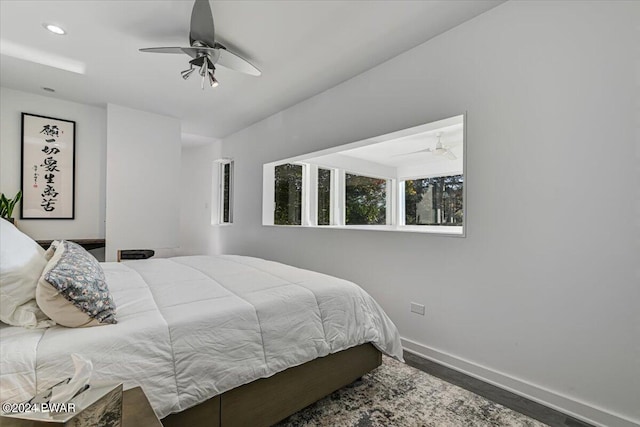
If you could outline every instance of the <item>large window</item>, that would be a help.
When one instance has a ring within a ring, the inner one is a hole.
[[[464,116],[461,115],[328,149],[263,165],[263,195],[262,216],[264,225],[291,225],[307,227],[342,228],[446,234],[464,236],[465,214],[464,151],[465,147]]]
[[[302,217],[302,166],[294,164],[283,164],[275,167],[275,199],[274,224],[279,225],[300,225]]]
[[[437,177],[409,180],[405,181],[405,225],[412,225],[463,226],[463,175],[458,175],[451,176]]]
[[[345,177],[345,208],[346,214],[345,223],[348,225],[386,225],[387,179],[374,178],[347,173]]]

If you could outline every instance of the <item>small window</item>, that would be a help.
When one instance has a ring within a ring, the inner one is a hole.
[[[302,166],[294,164],[284,164],[275,166],[275,193],[274,224],[279,225],[300,225],[302,216]]]
[[[318,211],[317,214],[317,225],[331,225],[331,170],[329,169],[318,168],[318,172],[317,183],[318,187],[317,192],[318,201],[317,206]]]
[[[405,181],[405,225],[463,226],[463,175],[447,176],[409,180]]]
[[[387,183],[386,179],[375,178],[347,173],[345,176],[345,191],[346,225],[386,225]]]
[[[225,159],[215,161],[217,165],[218,171],[217,186],[218,190],[218,201],[217,218],[214,217],[212,223],[217,224],[229,224],[233,222],[233,175],[234,165],[233,160]]]
[[[232,223],[231,212],[231,175],[232,163],[230,162],[224,164],[222,173],[223,173],[222,182],[223,180],[222,203],[222,223]]]

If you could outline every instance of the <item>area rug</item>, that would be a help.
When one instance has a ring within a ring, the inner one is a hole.
[[[321,426],[369,427],[408,426],[458,427],[463,426],[511,426],[542,427],[544,424],[473,393],[416,369],[387,357],[383,357],[383,364],[378,368],[361,379],[306,408],[279,423],[278,427]]]

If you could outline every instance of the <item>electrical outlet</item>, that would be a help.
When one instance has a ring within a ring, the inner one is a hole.
[[[412,302],[411,303],[411,312],[414,313],[424,316],[425,314],[425,305]]]

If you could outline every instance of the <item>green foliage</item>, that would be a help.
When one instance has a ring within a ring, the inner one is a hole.
[[[331,171],[327,169],[318,168],[318,216],[317,221],[318,225],[330,225],[331,193]]]
[[[8,219],[12,218],[14,208],[17,203],[21,200],[22,196],[22,192],[20,190],[13,199],[8,199],[4,193],[0,193],[0,217]]]
[[[464,184],[463,175],[455,175],[453,176],[437,177],[405,181],[405,223],[408,225],[438,225],[459,226],[463,224],[463,186]],[[430,190],[431,201],[428,206],[423,206],[423,210],[430,210],[431,216],[427,218],[420,214],[418,206],[429,193]],[[440,222],[438,221],[437,214],[438,209],[441,213]]]
[[[275,199],[274,224],[279,225],[301,225],[302,192],[302,165],[284,164],[275,167]]]
[[[346,182],[345,202],[346,212],[346,225],[382,225],[386,224],[386,180],[362,176],[358,175],[346,174],[345,178]]]
[[[463,196],[464,182],[463,175],[447,176],[418,179],[405,181],[405,224],[412,225],[463,226]],[[387,180],[348,173],[345,176],[345,225],[386,225]],[[294,164],[283,164],[275,167],[275,190],[274,225],[301,225],[303,174],[303,166]],[[317,225],[330,225],[331,199],[331,170],[319,168],[317,178]]]
[[[227,224],[230,220],[230,182],[231,166],[229,162],[223,165],[223,200],[223,222]]]

